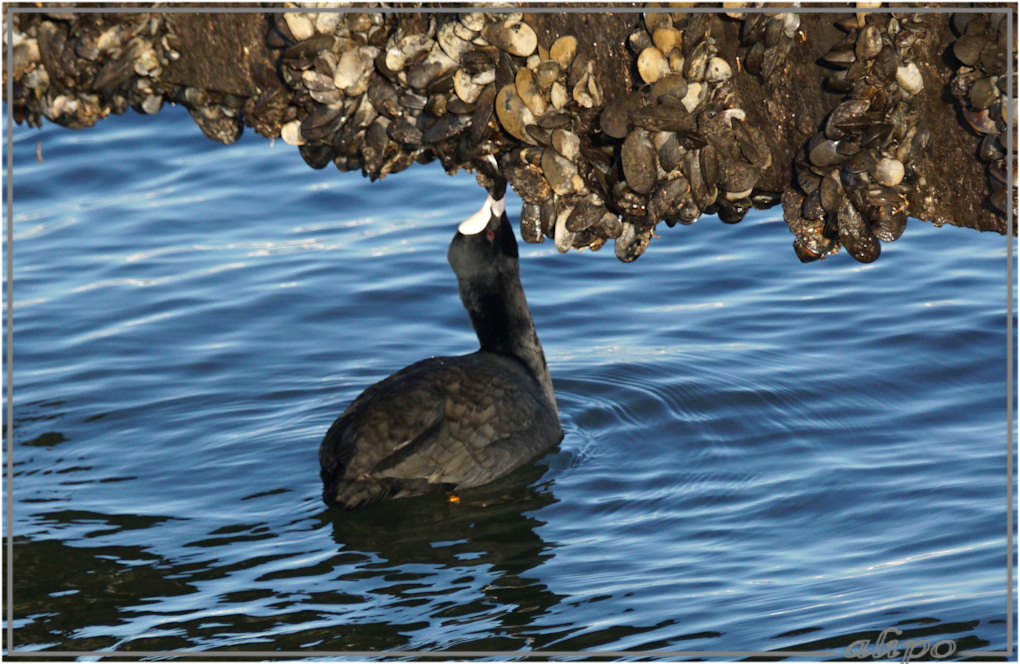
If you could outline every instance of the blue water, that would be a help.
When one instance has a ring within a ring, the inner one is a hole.
[[[523,280],[557,391],[566,439],[537,463],[452,505],[437,497],[399,501],[357,513],[332,512],[321,505],[316,448],[328,425],[363,388],[423,356],[468,353],[476,344],[444,255],[457,221],[476,210],[484,195],[469,173],[449,177],[434,163],[370,183],[355,173],[309,170],[292,147],[250,135],[228,148],[205,139],[185,111],[171,108],[154,117],[116,116],[87,131],[14,129],[14,418],[13,422],[14,650],[82,651],[253,650],[304,654],[374,651],[638,651],[706,653],[806,650],[816,658],[840,658],[849,644],[895,626],[908,638],[952,641],[956,651],[1004,651],[1007,645],[1006,508],[1006,241],[1002,236],[914,221],[876,264],[860,265],[844,254],[809,266],[798,263],[779,209],[753,212],[735,227],[705,217],[692,227],[664,228],[636,264],[621,264],[611,250],[558,255],[551,242],[520,246]],[[516,226],[519,199],[508,205]]]

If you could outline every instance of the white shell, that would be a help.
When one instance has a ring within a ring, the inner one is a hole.
[[[554,149],[569,161],[574,161],[579,154],[580,142],[578,136],[569,131],[562,129],[556,129],[552,134],[551,138]]]
[[[495,69],[487,69],[477,74],[471,79],[476,85],[483,86],[493,83],[495,80]]]
[[[537,36],[533,29],[526,23],[520,22],[505,27],[505,33],[507,41],[507,50],[513,55],[524,57],[530,56],[537,49]]]
[[[800,19],[798,14],[794,13],[782,13],[776,15],[775,19],[783,21],[783,29],[784,33],[788,38],[793,39],[800,26]]]
[[[478,12],[473,13],[468,13],[460,15],[460,21],[465,27],[476,32],[480,32],[486,23],[485,14]]]
[[[475,213],[460,223],[457,231],[463,235],[474,235],[485,229],[493,215],[499,217],[505,213],[505,197],[498,200],[493,199],[490,194],[481,208]]]
[[[723,111],[721,114],[726,121],[728,126],[732,127],[732,120],[737,119],[742,121],[746,120],[746,114],[741,108],[731,108]]]
[[[336,11],[319,12],[315,21],[315,29],[318,33],[330,35],[334,34],[339,26],[344,15]]]
[[[919,69],[915,63],[911,62],[898,68],[896,74],[896,79],[900,86],[907,92],[911,94],[915,94],[923,89],[924,83],[923,78]]]
[[[710,82],[720,82],[729,79],[732,75],[732,71],[730,65],[722,58],[718,57],[714,57],[709,60],[705,73],[705,79]]]
[[[584,180],[580,175],[575,173],[575,174],[571,176],[571,183],[574,193],[585,195],[589,192],[585,184]]]
[[[37,67],[25,74],[22,80],[25,86],[31,89],[44,91],[49,87],[50,83],[49,75],[44,67]],[[144,85],[144,81],[140,78],[138,82],[140,88]]]
[[[566,253],[572,246],[576,234],[566,229],[566,221],[573,210],[573,206],[562,209],[556,219],[554,230],[554,243],[556,248],[559,253]]]
[[[556,80],[553,84],[550,90],[550,98],[553,105],[558,110],[563,108],[569,102],[570,98],[564,85],[560,82]]]
[[[702,100],[703,88],[702,84],[697,82],[692,82],[688,84],[687,93],[681,101],[689,113],[693,113]]]
[[[577,40],[574,36],[567,35],[559,38],[552,44],[549,50],[549,58],[557,62],[563,68],[569,67],[577,51]]]
[[[748,197],[753,193],[754,187],[751,187],[744,191],[740,192],[725,192],[724,196],[726,200],[735,201]]]
[[[140,55],[134,64],[134,69],[137,74],[141,76],[158,76],[161,70],[156,52],[152,49],[148,49]]]
[[[96,41],[96,48],[101,51],[105,51],[119,44],[121,36],[121,32],[119,28],[115,26],[108,29],[99,35]],[[35,50],[35,59],[39,59],[37,47]]]
[[[454,88],[456,95],[463,101],[467,103],[475,103],[482,90],[482,86],[475,83],[468,72],[463,69],[458,69],[453,75]]]
[[[548,103],[544,95],[540,92],[535,83],[532,70],[525,67],[518,70],[515,80],[515,88],[518,95],[524,102],[527,107],[538,117],[544,114]]]
[[[392,72],[399,72],[403,69],[407,59],[407,55],[397,46],[393,46],[386,51],[385,60],[386,67]]]
[[[890,158],[883,158],[876,163],[873,169],[873,176],[878,183],[890,187],[897,185],[903,180],[904,174],[904,166],[899,160]]]
[[[369,75],[374,59],[378,53],[378,49],[370,46],[362,46],[362,47],[345,52],[339,60],[334,77],[335,86],[350,96],[358,96],[366,92],[371,79]]]
[[[600,101],[593,92],[598,90],[592,86],[593,78],[589,68],[588,73],[578,80],[573,89],[572,94],[573,99],[583,108],[592,108],[600,104]]]
[[[162,106],[162,97],[157,95],[149,95],[141,103],[141,107],[145,113],[150,114],[158,113]]]
[[[669,66],[665,58],[660,50],[654,46],[650,46],[645,49],[639,54],[637,64],[638,70],[641,77],[646,83],[653,83],[661,77],[669,72]]]
[[[463,41],[470,42],[478,36],[476,30],[473,30],[459,21],[452,23],[454,34]]]
[[[310,16],[314,16],[307,13],[293,13],[289,12],[283,14],[283,18],[294,38],[299,41],[303,41],[311,38],[315,34],[315,30],[313,20]]]
[[[307,88],[311,91],[322,91],[327,90],[335,92],[336,90],[332,76],[328,76],[310,68],[302,73],[302,80]]]
[[[300,129],[300,121],[294,120],[283,125],[281,129],[281,137],[287,144],[299,146],[304,144]]]

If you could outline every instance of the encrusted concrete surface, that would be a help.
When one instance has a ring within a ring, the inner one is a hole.
[[[559,250],[598,248],[611,239],[618,259],[631,262],[648,247],[657,225],[692,224],[705,213],[736,224],[750,208],[782,204],[798,257],[808,262],[844,249],[863,263],[879,258],[882,243],[898,239],[908,217],[1006,233],[1006,209],[1015,206],[1016,186],[1008,180],[1007,108],[1015,104],[1015,6],[991,4],[978,13],[902,5],[864,10],[835,4],[826,13],[749,7],[633,11],[632,4],[578,13],[488,7],[486,12],[387,5],[331,11],[306,5],[244,11],[165,5],[134,13],[13,5],[4,6],[5,87],[12,76],[14,119],[37,126],[43,118],[79,130],[114,112],[158,112],[166,100],[186,106],[205,135],[227,144],[237,140],[245,126],[297,146],[309,166],[361,171],[372,179],[438,158],[447,170],[472,169],[485,187],[498,188],[506,181],[524,199],[520,233],[529,243],[551,239]]]

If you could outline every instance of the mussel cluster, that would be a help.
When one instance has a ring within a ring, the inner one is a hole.
[[[66,126],[82,127],[131,107],[153,114],[166,99],[185,105],[206,135],[225,144],[238,140],[245,121],[262,134],[296,145],[310,166],[357,170],[374,179],[438,157],[447,169],[472,168],[487,187],[499,186],[504,177],[523,199],[521,235],[532,243],[551,237],[559,250],[599,246],[613,237],[620,260],[631,261],[643,252],[657,223],[693,223],[702,212],[718,213],[724,221],[737,222],[753,203],[754,186],[772,158],[762,135],[747,124],[732,89],[732,64],[719,56],[711,31],[712,15],[645,14],[642,27],[629,38],[634,52],[633,83],[626,95],[607,101],[592,59],[594,45],[565,34],[545,47],[521,13],[401,14],[315,11],[304,6],[272,16],[266,45],[278,55],[278,71],[257,73],[258,93],[245,98],[205,89],[162,84],[161,69],[178,56],[171,27],[157,15],[15,14],[13,54],[20,118],[36,124],[42,116]]]
[[[730,18],[742,21],[740,36],[740,45],[748,48],[744,61],[744,65],[748,71],[767,81],[782,69],[795,39],[807,39],[800,29],[800,17],[797,13],[783,12],[774,14],[766,13],[750,13],[730,11],[725,14]],[[753,3],[758,7],[765,3]]]
[[[286,40],[282,61],[282,79],[295,92],[280,133],[286,142],[297,145],[308,164],[319,169],[332,161],[340,171],[360,169],[373,180],[414,164],[438,157],[449,171],[465,166],[486,170],[498,148],[486,135],[493,115],[493,83],[500,52],[489,40],[513,49],[534,48],[535,34],[516,14],[498,23],[477,12],[441,25],[435,17],[411,16],[397,24],[389,14],[290,13],[277,16],[275,37]]]
[[[232,143],[240,137],[243,128],[242,111],[246,99],[236,95],[207,91],[194,87],[167,84],[162,79],[163,69],[180,58],[176,38],[160,14],[79,14],[53,12],[42,14],[15,13],[11,15],[13,40],[8,51],[13,58],[15,118],[37,127],[43,117],[63,126],[78,129],[88,127],[110,114],[121,114],[130,108],[145,114],[159,113],[166,99],[184,105],[207,137],[225,143]]]
[[[718,56],[711,32],[712,15],[645,14],[642,28],[630,36],[638,83],[624,96],[606,101],[588,46],[565,34],[545,48],[521,13],[470,13],[436,16],[390,25],[385,14],[342,15],[297,12],[281,14],[276,26],[283,50],[283,80],[294,93],[280,132],[284,140],[299,146],[306,161],[316,168],[332,162],[342,170],[360,168],[370,177],[379,177],[437,156],[449,171],[468,165],[488,187],[503,177],[522,198],[521,234],[530,243],[552,238],[558,250],[601,247],[607,238],[614,238],[618,258],[631,261],[644,252],[656,223],[693,223],[703,211],[718,212],[724,221],[737,222],[751,205],[754,186],[772,159],[767,145],[736,104],[730,63]]]
[[[628,262],[644,252],[657,221],[693,223],[704,210],[718,211],[725,220],[737,222],[751,204],[752,188],[772,158],[761,136],[746,124],[731,89],[731,65],[716,55],[708,14],[689,17],[682,32],[669,14],[646,14],[643,29],[630,36],[641,86],[607,105],[587,47],[569,34],[544,47],[520,14],[468,14],[407,24],[373,41],[371,25],[358,26],[348,20],[319,37],[319,19],[305,14],[283,14],[281,33],[299,40],[284,52],[284,64],[295,69],[283,78],[298,91],[303,87],[317,104],[283,126],[283,139],[299,145],[310,164],[321,167],[331,159],[342,169],[360,167],[374,178],[435,154],[449,170],[470,163],[487,185],[502,175],[522,198],[521,234],[530,243],[552,238],[558,250],[601,246],[606,238],[615,238],[617,257]]]
[[[952,45],[951,50],[959,64],[950,83],[950,92],[957,99],[964,124],[982,137],[978,158],[987,165],[989,202],[995,210],[1005,215],[1010,200],[1012,187],[1007,185],[1006,154],[1016,155],[1016,146],[1009,150],[1007,144],[1007,132],[1008,104],[1012,103],[1015,113],[1016,101],[1007,98],[1008,83],[1006,54],[1008,21],[1006,12],[989,13],[958,13],[953,15],[951,25],[958,37]],[[1014,71],[1013,90],[1017,86]]]
[[[567,37],[539,53],[537,35],[519,13],[412,16],[398,22],[386,14],[284,13],[276,22],[277,37],[284,40],[282,77],[294,94],[280,133],[285,141],[299,146],[306,161],[315,168],[333,162],[340,170],[360,169],[371,178],[382,177],[416,162],[439,158],[449,171],[467,167],[477,171],[484,185],[494,187],[507,170],[511,183],[530,201],[530,182],[516,178],[523,145],[537,145],[536,134],[550,147],[555,133],[557,144],[567,154],[578,148],[579,138],[565,128],[571,119],[563,110],[568,104],[601,105],[601,94],[588,68],[570,69],[578,46]],[[565,193],[574,186],[562,172],[551,184]],[[553,158],[551,148],[544,162],[564,162],[564,157]],[[542,126],[535,119],[547,116]],[[535,162],[543,162],[540,149]]]
[[[264,17],[263,56],[244,63],[253,85],[244,95],[167,83],[180,49],[175,20],[159,14],[10,13],[14,40],[6,45],[12,65],[16,119],[38,125],[42,116],[72,129],[88,126],[111,112],[158,112],[165,100],[185,105],[207,137],[227,144],[238,140],[245,123],[264,136],[293,143],[310,166],[358,170],[373,179],[437,158],[450,173],[462,168],[475,171],[481,184],[493,190],[509,183],[522,199],[521,236],[531,243],[551,238],[558,250],[597,248],[613,238],[618,259],[631,262],[645,250],[657,224],[691,224],[706,212],[732,224],[753,207],[772,207],[781,195],[758,184],[774,159],[769,143],[740,106],[733,75],[747,69],[769,94],[794,45],[807,42],[798,14],[790,12],[647,12],[633,19],[629,63],[618,62],[625,45],[608,49],[583,35],[535,33],[540,23],[507,7],[455,14],[337,11],[326,3],[304,3]],[[803,261],[818,259],[845,247],[857,261],[875,261],[883,243],[901,235],[908,215],[907,192],[924,181],[914,159],[930,138],[919,121],[918,93],[935,80],[919,64],[937,14],[858,13],[838,22],[844,38],[821,59],[829,72],[825,86],[843,96],[795,159],[795,186],[782,192],[784,216],[796,238],[794,248]],[[984,136],[979,157],[988,164],[991,205],[1003,213],[1012,188],[1005,183],[1006,128],[1005,24],[1000,14],[959,14],[951,24],[959,37],[950,50],[960,63],[950,86],[967,126]],[[741,21],[739,48],[720,48],[716,36],[733,32],[726,19]]]
[[[43,117],[60,124],[76,129],[90,126],[110,113],[122,113],[132,106],[143,113],[157,113],[163,104],[164,92],[157,89],[156,81],[167,62],[179,57],[158,16],[145,14],[125,15],[26,14],[16,13],[11,16],[13,41],[7,45],[12,62],[15,98],[24,101],[13,108],[16,119],[38,127]],[[4,40],[8,35],[5,24]]]
[[[918,123],[916,96],[925,85],[921,70],[912,58],[916,42],[924,37],[929,14],[897,16],[884,13],[867,13],[848,18],[840,25],[847,33],[822,59],[834,70],[825,81],[830,88],[846,95],[828,115],[821,130],[803,147],[796,160],[795,174],[799,192],[789,191],[784,194],[785,217],[796,237],[794,248],[802,261],[814,260],[837,251],[842,244],[856,260],[867,263],[878,259],[882,243],[897,240],[905,229],[908,211],[907,195],[918,179],[912,160],[927,144],[930,132]]]
[[[615,238],[615,255],[622,261],[632,261],[645,251],[656,224],[663,220],[668,225],[694,223],[702,213],[717,213],[722,221],[736,224],[754,204],[755,185],[771,162],[771,153],[762,135],[745,122],[746,114],[738,105],[732,80],[733,66],[719,54],[712,32],[712,14],[646,13],[643,28],[629,35],[629,44],[636,56],[637,79],[634,91],[608,102],[599,115],[600,144],[594,146],[592,192],[571,210],[572,200],[565,200],[564,234],[573,246],[585,246],[585,230],[595,222],[612,229],[603,235]],[[561,248],[560,231],[556,228],[557,247]],[[770,201],[756,201],[766,207]]]

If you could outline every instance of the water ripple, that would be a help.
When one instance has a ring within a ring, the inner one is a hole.
[[[444,256],[457,221],[477,209],[480,192],[470,175],[449,178],[434,164],[369,185],[356,175],[308,170],[296,150],[248,136],[229,148],[204,139],[179,107],[152,118],[125,114],[86,132],[15,130],[14,516],[16,641],[25,649],[117,649],[221,648],[273,650],[498,649],[833,650],[897,624],[909,635],[957,639],[961,647],[1004,649],[1005,333],[1005,241],[994,236],[910,221],[906,236],[864,267],[843,256],[800,266],[779,213],[755,211],[735,227],[710,218],[666,232],[637,263],[621,265],[610,252],[560,255],[550,243],[521,246],[522,277],[553,376],[566,437],[555,451],[487,488],[384,505],[358,514],[329,511],[320,503],[316,449],[327,426],[364,387],[423,357],[471,352],[477,345]],[[35,140],[43,141],[45,162],[34,161]],[[158,146],[137,149],[156,134]]]

